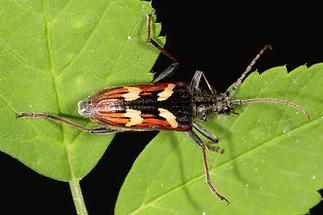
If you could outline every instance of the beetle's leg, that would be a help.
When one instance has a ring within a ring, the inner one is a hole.
[[[123,132],[124,131],[112,129],[108,127],[100,127],[98,128],[87,128],[87,130],[89,133],[96,134],[111,134]]]
[[[175,63],[173,63],[161,73],[156,77],[154,79],[152,82],[154,84],[161,81],[162,80],[171,76],[172,76],[177,69],[179,65],[176,61]]]
[[[224,151],[221,147],[213,145],[218,142],[218,138],[212,134],[212,133],[208,131],[203,127],[195,122],[192,122],[193,126],[197,131],[210,140],[212,142],[204,143],[209,150],[217,152],[222,154]]]
[[[45,113],[37,113],[27,112],[23,112],[16,115],[17,118],[43,118],[51,120],[59,123],[66,124],[73,127],[77,128],[77,129],[91,133],[97,134],[110,133],[117,133],[121,131],[105,127],[95,128],[87,128],[83,126],[70,121],[53,115]]]
[[[179,62],[178,61],[174,56],[173,58],[172,54],[160,46],[151,36],[152,24],[152,20],[154,13],[154,11],[151,12],[153,13],[151,13],[146,16],[147,26],[147,42],[154,46],[155,47],[162,53],[167,57],[173,61],[175,62]]]
[[[230,202],[219,192],[213,184],[209,173],[209,169],[206,154],[206,147],[205,145],[199,136],[193,131],[189,131],[185,133],[189,134],[187,135],[190,137],[200,146],[201,146],[202,152],[203,154],[204,170],[206,181],[212,193],[214,193],[219,199],[228,203],[229,204]]]
[[[217,93],[216,91],[211,84],[210,84],[203,71],[201,71],[197,70],[194,75],[192,79],[189,87],[192,92],[197,92],[201,91],[200,84],[202,77],[203,79],[207,85],[209,89],[212,94],[216,94]]]
[[[219,142],[218,141],[218,138],[208,131],[203,127],[195,122],[192,123],[194,128],[207,138],[215,143]]]
[[[171,64],[171,65],[160,74],[156,77],[154,79],[152,82],[154,84],[161,81],[162,80],[173,75],[173,73],[177,70],[179,63],[178,65],[178,60],[174,57],[173,57],[171,53],[170,53],[159,45],[152,37],[151,35],[152,29],[152,18],[154,14],[154,10],[153,12],[147,15],[147,42],[154,46],[156,48],[163,54],[171,60],[175,62]]]

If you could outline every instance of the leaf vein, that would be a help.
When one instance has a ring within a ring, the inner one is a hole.
[[[18,54],[12,49],[9,46],[1,44],[0,45],[3,45],[5,49],[6,50],[14,56],[20,61],[28,67],[39,71],[45,72],[47,70],[45,70],[41,68],[39,68],[31,64],[27,61],[21,56]]]
[[[17,109],[16,111],[15,108],[0,94],[0,100],[2,100],[9,108],[10,109],[16,114],[17,113]],[[38,128],[29,120],[27,120],[26,123],[28,123],[33,130],[38,133],[39,136],[43,136],[40,134],[42,134]],[[46,138],[48,138],[47,135]]]
[[[88,37],[84,43],[83,45],[78,52],[69,63],[68,63],[58,72],[58,76],[60,75],[67,70],[72,63],[75,62],[80,55],[83,51],[88,43],[91,39],[94,34],[98,28],[103,19],[104,14],[106,13],[107,9],[109,6],[111,2],[108,2],[103,11],[100,15],[100,19],[99,20],[95,25],[93,29],[90,33]]]
[[[73,0],[68,0],[68,3],[67,1],[63,8],[60,8],[62,9],[58,12],[56,14],[51,20],[50,22],[52,22],[63,12],[72,1]]]

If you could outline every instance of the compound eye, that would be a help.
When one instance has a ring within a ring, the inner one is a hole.
[[[231,108],[227,106],[226,106],[224,107],[223,108],[223,112],[226,113],[231,113]]]

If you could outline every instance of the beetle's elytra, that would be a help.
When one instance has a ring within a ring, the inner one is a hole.
[[[192,118],[193,114],[192,97],[188,88],[184,82],[179,82],[177,83],[161,83],[149,85],[139,85],[113,88],[104,90],[99,92],[87,99],[79,102],[79,113],[102,125],[108,125],[117,129],[121,127],[124,129],[167,130],[187,131],[192,129]]]
[[[213,184],[209,175],[208,164],[206,156],[206,149],[220,152],[224,151],[213,145],[204,143],[198,134],[202,135],[208,139],[213,143],[217,143],[217,137],[198,124],[197,120],[206,120],[213,114],[229,114],[233,112],[233,106],[249,103],[262,102],[267,102],[283,104],[299,110],[309,116],[308,112],[302,107],[294,103],[287,101],[274,98],[255,98],[240,100],[233,100],[231,99],[245,77],[250,71],[255,62],[266,49],[271,49],[270,45],[265,46],[256,56],[240,77],[233,85],[230,91],[226,93],[218,93],[209,82],[202,71],[197,71],[189,85],[183,82],[171,83],[162,83],[165,79],[173,74],[178,66],[177,60],[168,52],[157,44],[151,37],[150,33],[152,18],[152,14],[147,16],[147,41],[169,58],[175,62],[159,75],[149,84],[117,87],[103,90],[86,99],[79,102],[78,107],[80,114],[101,125],[101,127],[95,128],[87,128],[80,125],[56,116],[45,113],[36,113],[24,112],[17,114],[17,118],[46,118],[60,123],[64,123],[84,131],[92,133],[115,133],[129,131],[170,130],[186,132],[202,149],[204,166],[204,170],[206,181],[211,191],[221,200],[229,203],[229,200],[220,193]],[[201,84],[202,80],[207,86],[206,90],[202,89]]]

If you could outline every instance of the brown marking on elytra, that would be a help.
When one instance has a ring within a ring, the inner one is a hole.
[[[149,85],[137,85],[135,86],[139,88],[144,92],[151,92],[162,91],[166,88],[168,84],[166,83],[159,83],[161,84]]]
[[[106,115],[110,118],[123,118],[124,117],[124,113],[116,113],[111,112],[104,114]]]
[[[156,116],[155,114],[142,114],[140,115],[144,118],[152,118]]]
[[[141,91],[140,96],[151,96],[153,94],[149,92],[142,92]]]
[[[128,92],[126,88],[124,87],[117,87],[119,88],[106,89],[102,91],[95,95],[95,97],[91,97],[97,101],[99,101],[105,99],[117,99],[121,97],[124,93]]]
[[[162,128],[166,128],[170,127],[169,123],[165,120],[164,119],[150,118],[146,118],[148,119],[144,119],[143,124],[137,126],[146,127],[155,127],[157,129]]]
[[[117,117],[110,117],[110,114],[102,114],[101,113],[100,118],[97,118],[94,120],[101,124],[106,125],[104,124],[114,125],[123,126],[129,122],[130,121],[129,118]]]

